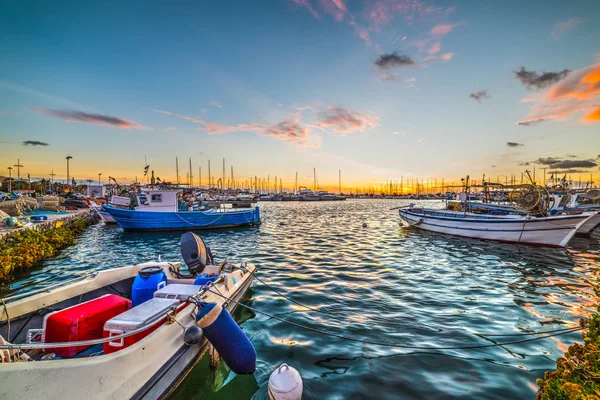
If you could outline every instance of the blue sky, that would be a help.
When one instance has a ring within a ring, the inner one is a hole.
[[[0,21],[0,161],[9,166],[18,158],[32,176],[46,176],[53,169],[64,176],[64,156],[73,155],[71,174],[80,179],[95,178],[99,172],[127,180],[141,174],[145,157],[159,176],[174,180],[174,156],[183,164],[191,156],[195,175],[199,164],[205,170],[208,158],[219,167],[224,156],[239,177],[276,175],[292,186],[296,170],[303,180],[316,166],[321,184],[337,184],[338,169],[342,169],[346,186],[361,186],[407,177],[458,179],[465,174],[494,176],[518,173],[535,165],[577,174],[599,173],[600,126],[594,112],[600,105],[600,90],[582,83],[600,69],[600,1],[427,2],[423,0],[286,0],[258,2],[132,2],[128,4],[96,2],[21,2],[2,5]],[[560,89],[574,96],[553,96]],[[520,80],[515,73],[522,66],[526,69]],[[29,140],[49,145],[22,144]]]

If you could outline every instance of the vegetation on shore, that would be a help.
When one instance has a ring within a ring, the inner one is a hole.
[[[540,388],[536,396],[536,400],[600,400],[600,314],[596,313],[590,317],[588,330],[582,334],[584,344],[574,343],[563,356],[557,359],[556,371],[546,372],[543,379],[538,379],[537,383]],[[589,322],[581,320],[581,324]]]
[[[75,238],[89,225],[95,221],[95,217],[90,216],[76,220],[62,226],[39,232],[32,229],[19,230],[7,236],[0,243],[0,282],[6,281],[10,280],[15,272],[22,270],[29,269],[43,260],[53,256],[62,248],[75,244]]]

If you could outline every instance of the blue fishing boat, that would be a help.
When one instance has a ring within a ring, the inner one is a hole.
[[[108,205],[103,205],[103,210],[112,216],[117,223],[125,230],[130,231],[157,230],[192,230],[247,226],[252,226],[260,224],[260,216],[259,207],[241,210],[220,209],[196,210],[181,201],[180,196],[181,190],[151,190],[146,189],[136,196],[137,205],[129,209],[118,208]]]

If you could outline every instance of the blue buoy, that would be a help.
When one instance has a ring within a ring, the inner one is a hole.
[[[219,277],[218,275],[212,276],[200,275],[195,279],[194,284],[195,285],[197,285],[202,286],[211,282],[213,282]]]
[[[167,281],[166,275],[161,266],[149,266],[141,269],[134,280],[132,288],[132,306],[135,307],[153,298],[154,292],[166,285]]]
[[[251,342],[242,330],[227,311],[221,306],[215,303],[209,303],[202,305],[197,316],[197,324],[202,330],[207,339],[213,346],[230,369],[235,373],[240,375],[247,374],[253,374],[256,369],[256,352]]]

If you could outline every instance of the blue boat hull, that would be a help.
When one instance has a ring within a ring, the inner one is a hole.
[[[246,226],[251,226],[260,224],[260,215],[258,207],[249,210],[231,211],[222,212],[213,210],[207,211],[158,212],[150,211],[139,211],[112,207],[104,204],[103,210],[111,215],[115,220],[124,230],[131,231],[158,230],[194,230]]]

